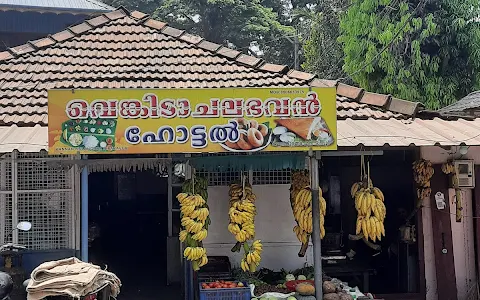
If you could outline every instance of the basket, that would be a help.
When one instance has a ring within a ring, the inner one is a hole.
[[[200,300],[251,300],[251,292],[249,287],[230,288],[208,289],[203,289],[200,283],[199,290],[200,288]]]
[[[198,277],[201,281],[216,280],[222,279],[224,280],[228,280],[232,278],[231,271],[231,265],[228,256],[208,256],[208,264],[201,268],[201,269],[198,273]]]

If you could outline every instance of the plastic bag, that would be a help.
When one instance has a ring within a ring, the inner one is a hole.
[[[287,294],[272,292],[265,293],[259,296],[256,296],[254,293],[255,286],[254,284],[250,284],[249,286],[251,291],[251,297],[254,298],[260,298],[264,297],[266,298],[271,297],[275,297],[281,299],[285,299],[291,296],[294,296],[295,294],[294,292]]]

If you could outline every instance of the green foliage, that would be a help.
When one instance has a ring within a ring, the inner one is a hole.
[[[352,0],[352,4],[341,20],[341,35],[338,40],[343,44],[344,58],[344,69],[356,83],[367,90],[390,94],[407,100],[423,102],[429,108],[436,109],[454,102],[479,86],[479,78],[477,74],[480,70],[480,25],[478,21],[480,1],[476,0],[440,0],[436,1],[418,0]]]
[[[309,30],[309,36],[303,47],[305,60],[302,66],[307,71],[317,74],[318,77],[325,79],[336,79],[341,77],[345,74],[342,69],[343,63],[343,51],[342,46],[337,40],[340,34],[340,17],[345,7],[347,7],[348,0],[325,0],[318,4],[306,19],[311,21],[305,31]]]
[[[253,55],[255,52],[251,46],[257,46],[261,52],[273,38],[291,34],[291,28],[280,23],[278,13],[271,8],[263,6],[261,0],[199,0],[195,1],[185,0],[166,0],[162,6],[158,9],[156,15],[161,19],[165,20],[173,26],[184,29],[202,36],[208,40],[233,47],[243,51],[250,51]]]

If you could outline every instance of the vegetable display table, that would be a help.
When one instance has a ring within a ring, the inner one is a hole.
[[[324,272],[330,276],[335,277],[350,277],[356,279],[354,280],[362,281],[363,285],[362,290],[365,293],[369,291],[369,279],[370,273],[372,273],[376,270],[366,265],[352,261],[342,263],[334,264],[323,263],[323,268]],[[362,277],[363,281],[359,278]]]

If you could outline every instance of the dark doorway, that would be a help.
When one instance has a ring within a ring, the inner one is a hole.
[[[166,243],[168,232],[168,193],[167,178],[160,176],[151,170],[143,172],[114,172],[92,173],[89,177],[89,215],[91,244],[89,249],[91,262],[101,266],[116,274],[122,280],[122,287],[119,300],[139,299],[158,299],[159,295],[167,295],[166,299],[176,299],[180,293],[180,287],[166,286],[167,270],[167,251]]]

